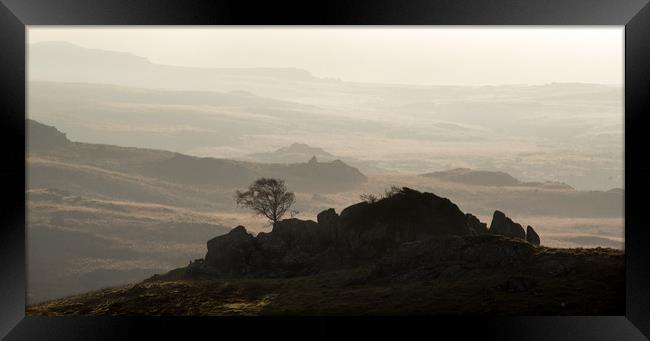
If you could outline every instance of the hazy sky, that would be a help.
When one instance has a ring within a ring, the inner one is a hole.
[[[44,41],[65,41],[85,47],[128,52],[148,58],[151,62],[170,65],[212,67],[294,67],[309,70],[317,77],[332,77],[350,81],[390,83],[467,85],[536,84],[555,82],[577,82],[623,84],[623,26],[593,27],[438,27],[274,27],[187,27],[183,28],[147,27],[58,27],[32,26],[28,28],[29,44]]]

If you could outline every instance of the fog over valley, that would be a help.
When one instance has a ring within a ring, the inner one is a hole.
[[[30,48],[29,117],[56,126],[78,141],[163,149],[199,156],[255,160],[250,157],[299,143],[322,148],[340,158],[355,159],[368,173],[423,173],[461,167],[466,168],[505,171],[525,181],[545,180],[565,182],[578,189],[600,189],[622,188],[623,140],[622,87],[592,84],[553,84],[522,86],[406,86],[353,83],[316,78],[304,70],[278,69],[208,69],[173,67],[153,64],[140,57],[107,51],[90,50],[64,43],[40,43]]]

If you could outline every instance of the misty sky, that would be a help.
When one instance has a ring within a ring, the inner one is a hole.
[[[592,27],[392,27],[309,27],[212,27],[159,28],[111,27],[61,27],[31,26],[28,30],[28,42],[65,41],[85,47],[127,52],[148,58],[151,62],[171,65],[205,67],[291,67],[309,70],[316,76],[338,78],[348,81],[383,83],[454,85],[542,84],[554,82],[570,82],[623,84],[623,45],[624,31],[622,26]]]

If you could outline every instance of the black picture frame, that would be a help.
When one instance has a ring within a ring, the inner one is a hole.
[[[645,0],[499,0],[391,1],[387,0],[339,1],[243,1],[51,0],[0,0],[0,82],[3,98],[0,103],[2,160],[0,170],[3,204],[0,208],[0,337],[6,336],[6,340],[82,340],[167,339],[176,334],[183,338],[224,337],[237,333],[237,337],[355,337],[367,337],[372,334],[407,338],[422,334],[426,337],[448,335],[458,338],[478,336],[484,339],[547,340],[643,340],[650,336],[650,228],[646,222],[646,192],[650,187],[650,158],[645,148],[650,102],[650,7]],[[47,317],[25,316],[25,86],[25,42],[27,25],[314,25],[625,25],[625,241],[626,263],[626,316],[517,316],[482,316],[377,318],[230,318],[118,317]]]

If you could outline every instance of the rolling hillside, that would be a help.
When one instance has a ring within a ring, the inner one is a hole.
[[[320,147],[367,174],[416,173],[458,168],[496,170],[506,172],[523,181],[558,181],[583,190],[606,190],[623,185],[622,87],[617,86],[577,83],[554,83],[533,85],[457,86],[428,86],[358,83],[319,78],[304,70],[286,68],[264,69],[191,68],[157,64],[139,56],[114,51],[90,49],[66,43],[45,42],[30,45],[28,83],[28,117],[58,127],[76,141],[167,150],[189,155],[268,162],[286,162],[248,158],[250,154],[266,153],[297,143]]]
[[[72,142],[56,128],[27,120],[27,184],[29,279],[30,284],[28,301],[32,302],[139,280],[158,272],[182,265],[203,254],[205,239],[229,231],[243,212],[237,212],[232,200],[233,188],[243,188],[260,176],[278,176],[286,178],[291,189],[325,192],[357,186],[367,180],[363,174],[339,161],[320,163],[280,164],[261,164],[219,159],[193,157],[167,151]]]
[[[293,163],[263,163],[197,157],[161,150],[74,142],[54,127],[29,120],[27,124],[27,184],[29,276],[28,301],[33,302],[135,281],[185,264],[205,253],[205,240],[228,231],[235,226],[244,224],[254,232],[269,231],[263,220],[235,206],[232,197],[235,188],[243,188],[258,176],[276,176],[286,179],[290,189],[296,191],[299,218],[313,219],[318,212],[331,207],[339,210],[358,201],[360,193],[380,194],[392,185],[405,186],[437,192],[453,199],[462,207],[485,219],[493,207],[500,207],[519,219],[530,221],[545,238],[545,245],[559,247],[580,247],[603,246],[622,248],[623,231],[622,209],[623,191],[583,191],[567,188],[522,185],[512,186],[491,186],[461,183],[447,179],[414,175],[366,175],[340,161]]]

